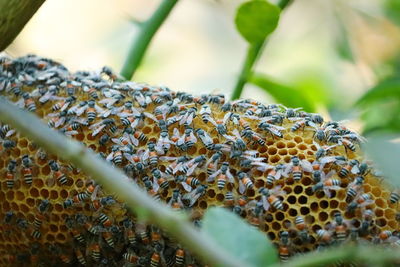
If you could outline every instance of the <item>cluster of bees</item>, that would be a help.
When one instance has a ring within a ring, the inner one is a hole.
[[[398,203],[400,196],[397,191],[390,192],[370,164],[364,160],[358,151],[363,138],[339,122],[326,122],[320,115],[286,107],[282,105],[264,105],[256,101],[242,100],[227,102],[223,95],[202,95],[197,97],[181,92],[175,92],[164,86],[154,86],[122,80],[106,66],[98,72],[79,71],[73,74],[57,62],[31,55],[16,59],[0,57],[0,93],[18,106],[38,115],[52,128],[83,143],[114,166],[123,169],[127,176],[141,186],[156,200],[166,202],[173,210],[184,210],[190,213],[195,227],[201,227],[201,216],[208,206],[222,206],[244,218],[252,225],[265,232],[278,248],[280,259],[286,261],[295,254],[340,244],[366,242],[395,246],[400,245],[398,230]],[[46,152],[5,124],[0,124],[0,166],[1,170],[0,213],[0,250],[4,256],[1,264],[37,266],[43,264],[131,266],[203,266],[186,249],[155,226],[138,221],[114,193],[107,192],[90,177],[71,165]]]

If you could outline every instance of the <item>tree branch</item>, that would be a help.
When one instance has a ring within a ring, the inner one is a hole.
[[[159,28],[168,16],[178,0],[162,0],[161,4],[149,19],[140,25],[140,31],[133,42],[120,74],[126,79],[130,80],[140,64],[153,37]]]
[[[150,221],[166,231],[173,236],[204,261],[212,265],[225,266],[246,266],[246,264],[239,261],[230,255],[204,234],[196,230],[187,220],[184,216],[180,216],[167,206],[154,200],[134,182],[124,175],[122,171],[114,167],[102,159],[92,151],[88,149],[81,143],[66,137],[59,133],[49,128],[44,124],[35,116],[30,113],[20,109],[6,100],[6,99],[0,96],[0,121],[8,124],[43,148],[50,152],[71,163],[88,175],[92,177],[106,189],[112,192],[117,192],[119,198],[127,204],[127,206]]]
[[[35,13],[44,2],[46,0],[0,0],[0,51],[4,50],[16,37],[21,31],[25,25]]]

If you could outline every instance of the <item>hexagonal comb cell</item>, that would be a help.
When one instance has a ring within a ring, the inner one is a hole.
[[[388,244],[393,240],[385,237],[398,229],[400,195],[375,176],[359,151],[359,137],[338,122],[326,122],[318,115],[278,105],[266,105],[250,100],[226,101],[222,95],[204,95],[196,97],[186,93],[172,91],[165,87],[115,80],[117,76],[109,71],[69,73],[65,67],[51,60],[30,55],[19,59],[0,58],[0,93],[19,106],[37,114],[51,127],[83,143],[110,163],[120,168],[155,199],[166,202],[173,210],[190,209],[194,225],[201,227],[201,217],[209,206],[222,206],[248,220],[250,224],[264,232],[278,246],[287,246],[292,257],[295,253],[359,240]],[[50,154],[4,123],[0,125],[0,186],[0,265],[36,265],[45,264],[88,265],[107,264],[113,266],[130,264],[159,265],[152,253],[161,253],[167,262],[176,262],[176,266],[187,265],[202,266],[187,250],[183,259],[175,257],[183,248],[155,226],[139,223],[114,193],[107,192],[90,177],[73,166]],[[22,78],[26,72],[30,74],[28,81]],[[349,234],[356,232],[357,238]],[[157,249],[162,244],[164,250]]]

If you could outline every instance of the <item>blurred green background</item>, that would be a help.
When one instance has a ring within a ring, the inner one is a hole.
[[[323,113],[336,120],[351,119],[350,128],[366,132],[400,132],[400,0],[296,0],[282,13],[278,28],[271,36],[267,46],[255,69],[257,74],[252,83],[246,85],[242,97],[260,99],[265,103],[274,102],[304,106],[307,111]],[[208,93],[223,93],[229,97],[234,86],[246,53],[247,44],[235,29],[234,20],[236,9],[242,1],[226,0],[181,0],[154,39],[142,65],[133,79],[153,84],[163,84],[173,89],[197,94]],[[106,64],[118,72],[121,68],[132,40],[138,31],[136,22],[148,18],[159,4],[160,0],[117,0],[113,1],[99,0],[47,0],[10,47],[6,51],[14,57],[32,53],[58,60],[73,71],[82,69],[95,70]]]

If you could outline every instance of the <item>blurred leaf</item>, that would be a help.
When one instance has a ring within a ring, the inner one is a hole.
[[[259,87],[265,91],[269,94],[278,102],[289,107],[303,107],[304,111],[315,112],[315,106],[309,99],[306,94],[301,91],[291,87],[274,81],[269,77],[265,75],[261,74],[254,74],[249,78],[249,82]]]
[[[216,208],[214,207],[207,210],[203,220],[202,231],[206,232],[215,242],[223,247],[235,257],[253,266],[267,266],[267,265],[278,262],[277,253],[274,246],[267,238],[265,234],[252,227],[236,215],[222,208]]]
[[[395,185],[400,186],[400,179],[399,175],[400,171],[400,166],[399,162],[400,156],[400,143],[392,141],[396,138],[399,138],[400,136],[390,135],[377,135],[368,137],[368,141],[365,145],[366,151],[370,158],[376,163],[379,168],[391,181]]]
[[[400,1],[398,0],[386,0],[385,3],[385,11],[388,16],[391,20],[399,25],[400,25]]]
[[[393,98],[400,99],[400,78],[398,77],[394,77],[396,78],[391,78],[383,81],[368,91],[357,101],[356,105],[366,105],[378,100],[388,99],[389,98]]]
[[[238,30],[243,37],[245,39],[250,43],[258,43],[264,41],[267,36],[274,31],[277,26],[279,20],[280,10],[278,7],[264,0],[255,0],[253,1],[245,2],[238,8],[235,19],[235,23]]]
[[[365,134],[370,134],[376,132],[400,132],[400,101],[392,100],[394,101],[387,101],[383,100],[381,101],[377,101],[369,105],[363,113],[361,117],[365,124],[363,132]]]

